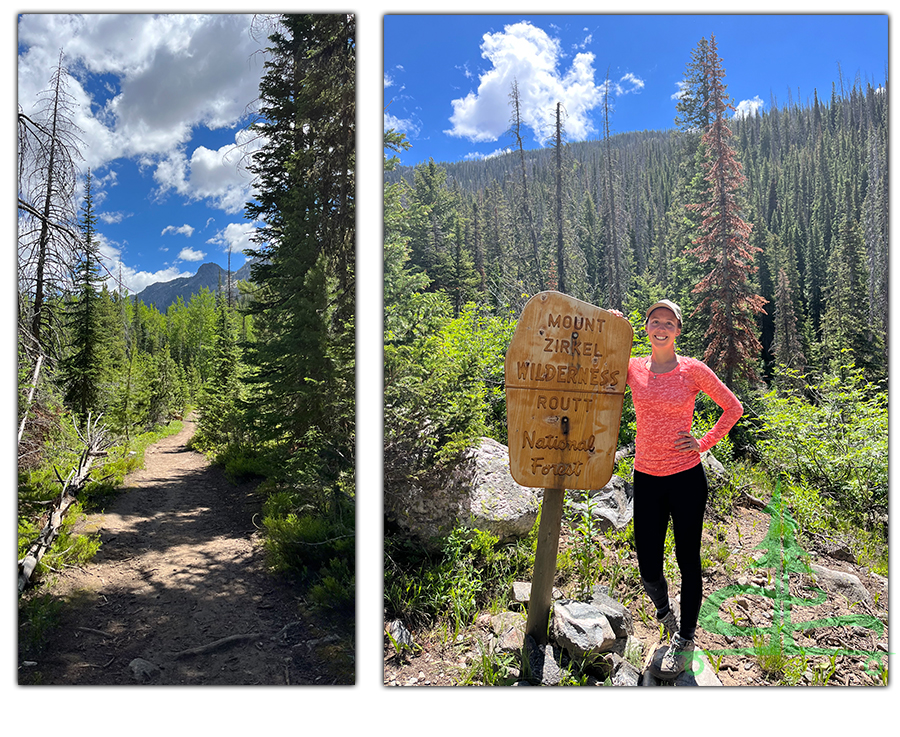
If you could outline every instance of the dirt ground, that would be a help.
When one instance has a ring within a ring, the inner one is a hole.
[[[261,501],[254,484],[234,485],[202,455],[186,448],[195,426],[186,420],[182,431],[146,449],[144,468],[127,476],[124,490],[102,514],[89,515],[79,526],[86,532],[99,531],[103,545],[94,560],[84,569],[69,568],[52,575],[48,591],[64,600],[60,622],[37,652],[23,635],[19,637],[19,683],[118,685],[142,683],[173,685],[327,685],[353,682],[352,638],[306,616],[297,590],[266,572],[258,528]]]
[[[850,601],[839,593],[830,593],[817,605],[794,603],[788,610],[789,622],[798,623],[824,619],[831,625],[793,632],[797,645],[813,651],[822,650],[832,654],[812,653],[804,673],[795,685],[806,686],[819,684],[857,686],[882,685],[878,675],[866,671],[867,657],[859,651],[887,654],[888,636],[887,592],[885,583],[860,566],[810,549],[811,561],[828,569],[857,575],[876,605]],[[483,612],[470,627],[450,643],[440,630],[411,632],[418,650],[399,655],[386,635],[384,639],[384,684],[388,686],[456,686],[491,646],[490,618]],[[738,507],[731,518],[718,520],[705,531],[703,542],[707,550],[721,543],[730,551],[726,561],[710,567],[704,575],[704,596],[740,583],[750,586],[772,586],[766,570],[752,565],[771,522],[770,514],[758,509]],[[696,646],[713,654],[716,674],[723,686],[769,686],[782,684],[764,672],[754,652],[750,636],[727,637],[700,626],[695,639]],[[728,598],[718,612],[723,621],[759,628],[763,634],[773,625],[773,600],[763,595],[744,594]],[[659,630],[645,614],[650,610],[649,600],[640,593],[627,604],[634,621],[634,637],[642,642],[645,654],[660,645]],[[791,577],[791,595],[807,602],[814,596],[807,587],[810,582],[793,573]],[[875,617],[884,624],[883,630],[852,625],[850,617],[861,614]],[[561,549],[570,544],[568,529],[564,523],[560,540]],[[672,582],[671,595],[678,595],[678,580]],[[515,665],[506,682],[514,681],[517,671]],[[610,592],[614,598],[621,598],[622,590]],[[636,566],[635,554],[626,563]],[[881,662],[887,666],[886,654]]]

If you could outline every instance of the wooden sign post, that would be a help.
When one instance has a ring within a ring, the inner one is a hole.
[[[599,489],[607,484],[612,474],[633,335],[629,322],[591,304],[551,290],[533,296],[523,309],[506,356],[505,375],[510,470],[514,479],[523,486],[544,488],[544,492],[526,630],[538,643],[546,641],[551,592],[555,571],[565,489]]]

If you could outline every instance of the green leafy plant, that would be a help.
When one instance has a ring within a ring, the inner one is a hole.
[[[47,634],[59,624],[63,602],[57,597],[44,593],[41,593],[21,599],[19,604],[20,630],[31,648],[38,652],[42,650],[46,642]]]
[[[826,661],[817,663],[812,666],[812,680],[811,685],[816,686],[827,686],[830,680],[833,676],[837,668],[837,661],[838,653],[834,652],[828,657]]]
[[[575,518],[575,523],[571,528],[573,544],[573,554],[576,577],[576,598],[588,595],[601,576],[604,570],[604,550],[597,538],[599,531],[599,527],[593,514],[595,503],[592,497],[588,496],[584,506]]]
[[[492,651],[479,640],[477,654],[472,660],[460,678],[458,685],[502,686],[510,684],[513,680],[512,675],[517,665],[514,654],[497,651]]]
[[[843,517],[867,528],[881,527],[886,535],[886,526],[881,518],[887,511],[888,476],[888,418],[887,393],[865,379],[862,370],[850,363],[839,367],[825,375],[819,383],[808,388],[813,400],[787,392],[773,391],[766,395],[759,448],[765,463],[778,476],[783,474],[802,487],[797,489],[798,506],[803,507],[803,495],[816,488],[820,497],[831,500]]]
[[[789,659],[785,651],[780,631],[767,635],[752,633],[753,648],[756,654],[756,660],[763,673],[768,679],[777,681],[782,677],[786,665]]]

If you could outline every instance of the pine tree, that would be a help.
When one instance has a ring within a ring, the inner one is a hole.
[[[240,424],[241,381],[240,352],[231,322],[231,317],[226,298],[219,289],[216,296],[216,326],[213,344],[211,367],[209,377],[202,390],[199,407],[201,414],[199,430],[205,440],[215,444],[222,444],[237,441]]]
[[[432,291],[450,288],[453,278],[454,245],[452,241],[459,205],[446,186],[446,170],[438,165],[432,159],[427,163],[417,166],[414,171],[414,187],[409,199],[406,234],[409,243],[411,264],[417,267],[429,277]]]
[[[797,329],[796,320],[790,283],[784,269],[778,272],[774,313],[775,319],[775,333],[771,348],[771,352],[776,363],[793,371],[801,373],[805,370],[805,358]],[[784,381],[794,387],[799,389],[800,376],[787,376]]]
[[[693,290],[702,297],[697,309],[710,308],[710,323],[706,332],[707,346],[704,359],[714,371],[721,372],[725,384],[733,388],[737,375],[752,380],[756,378],[755,365],[762,347],[756,334],[755,315],[764,311],[765,300],[753,292],[749,277],[754,270],[753,256],[759,249],[749,243],[750,225],[742,218],[739,197],[744,178],[730,141],[732,134],[725,121],[725,111],[734,109],[726,95],[726,87],[723,82],[724,75],[714,36],[710,39],[705,69],[710,93],[709,101],[712,123],[702,139],[705,152],[706,180],[710,183],[709,199],[690,206],[703,216],[699,235],[691,252],[703,264],[710,264],[712,268]]]
[[[97,218],[94,211],[91,173],[89,169],[85,181],[85,194],[80,221],[82,241],[81,253],[76,267],[77,281],[77,293],[69,307],[69,324],[71,331],[73,351],[62,363],[64,381],[67,387],[65,397],[67,403],[83,419],[92,411],[96,415],[99,409],[103,382],[109,371],[109,357],[107,347],[110,337],[103,320],[100,290],[107,277],[101,273],[99,248],[95,240]]]
[[[620,220],[621,214],[619,206],[619,183],[611,146],[610,129],[610,81],[607,75],[603,100],[605,155],[605,165],[603,183],[602,210],[602,228],[604,236],[604,255],[603,259],[607,305],[618,310],[623,309],[627,287],[626,273]]]
[[[569,286],[567,279],[567,273],[565,253],[563,203],[563,138],[562,103],[556,103],[556,117],[555,134],[553,143],[555,164],[555,185],[556,256],[558,283],[558,290],[568,294]]]
[[[247,253],[259,261],[252,268],[252,279],[259,286],[249,309],[256,318],[257,340],[247,348],[253,368],[255,418],[261,437],[276,440],[291,456],[290,467],[319,477],[314,488],[326,490],[313,501],[327,504],[327,493],[336,492],[334,483],[354,467],[354,319],[355,23],[352,15],[281,15],[278,28],[270,35],[270,59],[260,85],[261,117],[252,127],[264,140],[250,167],[255,179],[256,199],[246,206],[246,218],[262,222],[253,239],[259,247]]]
[[[880,354],[880,343],[868,329],[866,308],[867,278],[865,263],[865,248],[860,226],[853,213],[853,204],[850,195],[850,183],[848,179],[844,188],[845,193],[842,212],[834,229],[833,249],[829,259],[827,295],[828,299],[823,327],[823,345],[824,355],[831,369],[836,370],[847,363],[842,353],[850,352],[857,366],[871,370],[876,355]]]

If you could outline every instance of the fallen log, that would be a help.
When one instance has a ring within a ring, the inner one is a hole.
[[[80,456],[77,465],[64,480],[56,469],[57,478],[62,485],[61,494],[50,514],[47,522],[24,556],[18,563],[18,590],[21,594],[29,582],[32,574],[43,556],[52,546],[58,537],[61,526],[67,512],[77,500],[77,496],[88,482],[91,467],[95,459],[106,455],[106,450],[110,444],[106,436],[106,429],[99,424],[100,416],[92,423],[89,413],[84,432],[76,430],[85,447]]]

